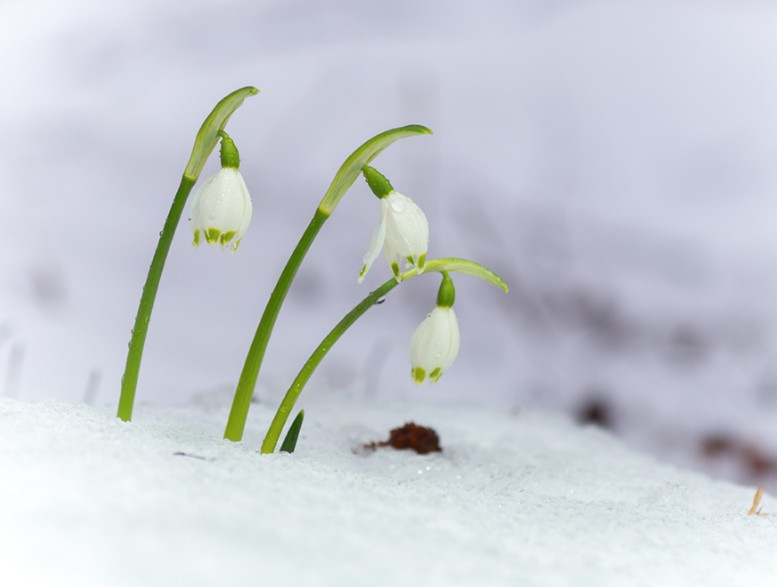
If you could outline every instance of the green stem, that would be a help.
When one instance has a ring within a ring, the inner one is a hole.
[[[367,296],[346,315],[329,333],[321,342],[304,365],[290,387],[283,399],[267,432],[261,448],[263,454],[273,453],[288,418],[301,392],[317,367],[332,347],[339,339],[357,320],[390,291],[400,283],[393,277]]]
[[[224,436],[227,440],[238,441],[242,439],[248,412],[263,358],[278,315],[287,293],[300,265],[313,241],[329,215],[318,208],[314,216],[291,255],[271,295],[260,321],[246,358],[239,380],[230,412]]]
[[[149,323],[164,266],[173,238],[187,199],[197,180],[184,175],[174,199],[167,217],[154,254],[143,290],[131,337],[122,384],[117,416],[124,421],[131,421],[141,361]]]
[[[207,160],[219,140],[219,136],[233,113],[247,98],[260,92],[256,88],[249,86],[232,92],[219,102],[205,120],[197,133],[192,151],[160,236],[143,290],[131,337],[122,384],[117,416],[124,421],[129,421],[132,415],[140,366],[149,323],[164,266],[173,238],[187,199]]]

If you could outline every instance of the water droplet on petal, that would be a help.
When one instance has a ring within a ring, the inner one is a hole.
[[[391,206],[392,210],[396,213],[400,213],[404,211],[405,207],[405,203],[403,200],[399,199],[395,199],[391,202]]]

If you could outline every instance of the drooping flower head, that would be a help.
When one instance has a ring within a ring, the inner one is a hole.
[[[237,250],[238,246],[248,227],[252,216],[252,201],[246,185],[239,170],[239,155],[233,140],[221,130],[221,169],[202,184],[192,197],[190,222],[193,230],[193,244],[196,248],[203,238],[208,245],[218,244],[223,247],[230,246],[233,251]]]
[[[420,274],[424,270],[429,237],[429,226],[425,214],[410,198],[394,190],[386,178],[372,167],[364,166],[362,171],[369,186],[375,195],[380,199],[381,217],[371,236],[368,249],[363,259],[363,265],[358,279],[361,283],[377,257],[382,247],[387,261],[395,277],[399,282],[401,273],[401,264],[405,261],[416,268]]]
[[[436,383],[439,379],[451,366],[455,360],[460,348],[460,334],[456,316],[452,307],[455,300],[455,291],[452,281],[447,273],[443,272],[443,280],[438,292],[437,305],[418,327],[412,336],[410,348],[411,368],[411,376],[416,383],[423,383],[427,376],[431,383]]]

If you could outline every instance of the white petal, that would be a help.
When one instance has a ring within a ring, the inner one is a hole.
[[[386,235],[386,243],[400,256],[404,259],[411,259],[415,265],[420,256],[427,254],[429,235],[429,227],[427,218],[421,209],[408,197],[396,191],[384,198],[388,201],[388,213]]]
[[[410,354],[414,377],[417,369],[423,370],[423,377],[416,380],[420,382],[427,376],[434,382],[452,365],[459,351],[460,343],[460,335],[457,320],[452,308],[446,308],[436,307],[432,312],[417,328],[411,340]]]
[[[202,231],[203,236],[209,232],[214,232],[214,238],[220,235],[220,239],[211,239],[211,245],[219,241],[222,245],[231,244],[233,249],[245,233],[250,222],[252,211],[250,195],[239,171],[234,168],[222,168],[219,172],[204,182],[194,195],[192,205],[192,229]]]
[[[386,231],[386,213],[384,200],[381,200],[381,217],[378,224],[373,231],[370,238],[368,249],[363,258],[363,266],[360,272],[358,282],[362,283],[367,273],[378,256],[384,244]]]
[[[238,170],[233,168],[222,168],[214,185],[218,182],[219,193],[213,208],[215,226],[223,232],[232,231],[237,232],[243,222],[245,207],[245,196],[247,192],[244,188],[244,184]]]
[[[236,250],[240,241],[247,231],[249,225],[252,218],[253,207],[251,198],[244,180],[239,172],[238,173],[239,187],[243,194],[243,213],[241,223],[237,230],[237,234],[233,242],[233,250]]]
[[[200,209],[200,202],[203,191],[209,186],[213,178],[211,177],[198,187],[195,191],[191,199],[190,210],[190,226],[194,235],[194,242],[195,246],[204,240],[204,225]]]
[[[453,364],[459,352],[460,346],[460,333],[457,318],[452,308],[441,308],[441,310],[447,310],[446,314],[445,327],[447,330],[446,339],[447,337],[447,346],[443,349],[441,367],[441,374],[447,371]]]
[[[396,280],[399,282],[401,281],[402,264],[405,259],[399,254],[397,250],[392,247],[392,246],[387,239],[384,245],[384,256]]]

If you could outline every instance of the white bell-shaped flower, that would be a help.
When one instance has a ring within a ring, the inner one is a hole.
[[[219,244],[223,247],[231,245],[232,251],[236,250],[249,225],[252,215],[252,201],[246,185],[238,169],[231,167],[222,167],[218,172],[203,183],[192,197],[190,220],[194,237],[193,243],[196,248],[203,239],[209,244]]]
[[[232,167],[222,167],[217,173],[205,181],[192,197],[191,220],[195,248],[203,239],[210,245],[220,244],[223,248],[230,245],[235,252],[251,221],[253,207],[248,189],[239,170]]]
[[[193,232],[193,243],[196,248],[203,239],[209,244],[219,244],[223,247],[230,246],[235,252],[248,227],[252,216],[252,201],[246,185],[239,170],[240,160],[239,154],[234,142],[224,131],[220,129],[221,146],[220,153],[221,169],[201,185],[192,198],[190,220]]]
[[[418,327],[412,336],[410,348],[411,368],[411,376],[418,384],[423,383],[427,376],[432,383],[436,383],[439,379],[451,366],[455,360],[460,348],[460,334],[456,316],[452,307],[443,307],[437,306]]]
[[[380,199],[381,211],[380,221],[372,233],[368,249],[363,258],[363,265],[358,279],[361,283],[382,249],[396,279],[400,280],[402,260],[417,268],[418,273],[422,273],[424,269],[429,237],[429,225],[426,217],[421,208],[414,203],[412,199],[394,190],[386,178],[370,166],[364,166],[362,170],[366,180],[375,195]]]

